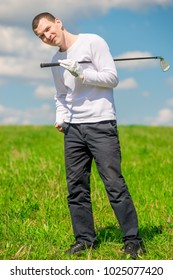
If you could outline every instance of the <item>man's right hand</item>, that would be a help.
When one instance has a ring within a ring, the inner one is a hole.
[[[59,132],[63,132],[63,127],[61,126],[59,126],[56,122],[55,127]]]

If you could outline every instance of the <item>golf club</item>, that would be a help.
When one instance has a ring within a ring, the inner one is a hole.
[[[164,72],[169,70],[170,66],[169,64],[163,57],[159,56],[150,56],[148,57],[140,57],[124,58],[115,58],[112,60],[117,61],[123,61],[138,60],[155,59],[159,59],[160,61],[160,66],[161,68]],[[40,66],[41,68],[48,67],[60,66],[60,63],[56,62],[58,63],[41,63]],[[91,63],[91,61],[78,61],[78,63]]]

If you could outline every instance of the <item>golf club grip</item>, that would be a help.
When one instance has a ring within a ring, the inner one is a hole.
[[[60,66],[60,64],[58,63],[41,63],[40,66],[42,68],[47,67]]]
[[[48,67],[60,66],[60,63],[58,62],[56,63],[41,63],[40,66],[41,68]],[[91,61],[78,61],[78,63],[81,63],[79,64],[84,63],[91,63]]]
[[[136,57],[132,58],[134,57],[130,58],[115,58],[112,60],[117,61],[121,61],[136,60],[151,59],[160,59],[163,57],[157,56],[154,56],[150,57]],[[56,63],[41,63],[40,66],[41,68],[48,67],[60,66],[60,63],[58,62]],[[77,62],[81,64],[86,63],[91,63],[91,61],[79,61]]]

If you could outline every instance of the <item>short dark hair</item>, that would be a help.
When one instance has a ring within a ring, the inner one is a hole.
[[[50,21],[54,22],[55,21],[55,17],[51,14],[47,12],[42,12],[44,13],[41,13],[35,16],[32,22],[32,30],[34,31],[38,26],[40,19],[45,18]]]

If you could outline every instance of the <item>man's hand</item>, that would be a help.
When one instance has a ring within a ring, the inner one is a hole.
[[[83,76],[83,69],[79,63],[77,61],[69,59],[65,59],[63,60],[58,60],[58,61],[62,67],[68,70],[71,74],[77,78],[78,76],[81,79],[85,78]]]
[[[55,122],[55,127],[59,132],[63,132],[63,127],[61,126],[56,123]]]
[[[65,118],[65,116],[59,114],[57,115],[56,116],[55,128],[57,128],[59,132],[63,132],[63,126]]]

